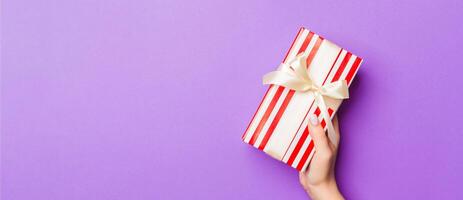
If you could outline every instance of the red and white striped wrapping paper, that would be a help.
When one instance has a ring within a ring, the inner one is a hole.
[[[299,92],[275,85],[270,85],[264,97],[242,137],[243,141],[265,152],[275,158],[293,167],[300,171],[306,168],[314,152],[314,144],[308,129],[308,117],[309,113],[313,113],[318,116],[321,121],[322,126],[326,129],[326,123],[320,115],[320,110],[317,105],[314,105],[314,98],[313,93],[307,92]],[[309,54],[307,61],[310,78],[318,85],[322,85],[339,80],[346,80],[349,87],[362,62],[361,58],[341,48],[329,41],[305,28],[301,28],[292,44],[283,61],[285,63],[291,61],[300,53],[308,50]],[[326,103],[329,108],[328,112],[332,118],[343,100],[326,99]]]

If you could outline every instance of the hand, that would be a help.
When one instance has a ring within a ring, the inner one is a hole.
[[[338,143],[335,144],[330,141],[326,135],[318,119],[315,115],[310,116],[309,131],[315,146],[315,153],[306,171],[300,172],[299,177],[300,182],[310,197],[315,200],[340,200],[344,199],[339,191],[336,183],[334,169],[338,147],[339,141],[339,129],[337,116],[334,117],[333,122]]]

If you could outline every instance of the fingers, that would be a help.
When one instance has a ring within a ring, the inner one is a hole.
[[[309,124],[309,132],[314,142],[316,151],[319,153],[328,152],[330,151],[329,142],[329,140],[326,135],[324,130],[321,125],[317,116],[312,114],[309,118],[310,123]]]
[[[336,114],[333,119],[333,124],[335,132],[335,136],[333,136],[337,139],[335,141],[337,142],[333,143],[333,144],[337,150],[337,147],[338,149],[340,138],[340,134],[339,129],[338,118]]]
[[[309,187],[309,183],[307,170],[305,171],[303,171],[299,172],[299,179],[300,183],[306,191]]]
[[[306,175],[307,170],[305,171],[300,171],[299,174],[299,178],[300,182],[304,187],[305,185],[307,181],[306,182],[307,177],[307,173]]]

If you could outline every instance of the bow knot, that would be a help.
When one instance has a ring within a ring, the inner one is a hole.
[[[312,92],[314,95],[316,105],[320,108],[322,116],[326,123],[329,137],[332,142],[336,144],[338,140],[335,135],[333,126],[331,122],[331,119],[327,111],[327,108],[324,97],[341,100],[349,98],[348,87],[345,80],[340,80],[318,86],[310,77],[310,76],[307,64],[308,53],[303,53],[298,55],[297,55],[295,59],[288,62],[289,64],[284,63],[280,64],[277,71],[271,72],[263,76],[263,84],[272,84],[282,86],[300,92]]]

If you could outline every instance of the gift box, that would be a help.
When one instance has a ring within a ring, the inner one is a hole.
[[[331,120],[344,99],[348,97],[347,89],[352,82],[362,62],[361,58],[327,40],[307,29],[301,28],[277,71],[266,74],[263,82],[270,85],[247,128],[242,137],[243,141],[296,169],[300,171],[306,169],[314,153],[314,143],[308,130],[309,114],[312,113],[319,117],[321,124],[327,132],[330,140],[336,140],[330,133],[332,129]]]

